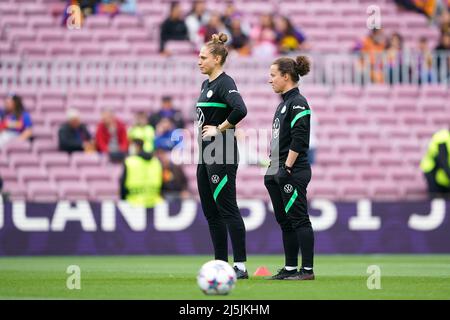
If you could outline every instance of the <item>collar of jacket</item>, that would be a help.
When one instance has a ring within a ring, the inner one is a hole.
[[[281,95],[283,99],[283,101],[286,101],[293,96],[297,95],[299,94],[299,90],[298,87],[295,87],[293,88]]]

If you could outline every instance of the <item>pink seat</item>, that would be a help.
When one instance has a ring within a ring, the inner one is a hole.
[[[9,156],[9,160],[12,168],[27,167],[36,167],[36,169],[39,165],[39,160],[40,160],[38,156],[34,154],[29,154],[25,158],[23,154],[13,154]]]
[[[118,200],[119,198],[119,183],[118,181],[113,183],[109,182],[93,182],[89,184],[89,186],[91,190],[90,199],[94,201],[113,200]]]
[[[361,198],[365,198],[369,197],[370,189],[367,183],[363,182],[355,182],[341,181],[338,186],[339,192],[339,198],[345,200],[349,201],[353,201],[360,200]]]
[[[166,51],[167,51],[174,55],[183,54],[190,54],[194,53],[194,48],[191,42],[187,41],[168,41],[165,46]]]
[[[27,141],[16,140],[14,141],[9,143],[4,146],[2,146],[2,148],[6,154],[20,154],[29,153],[31,149],[31,144]]]
[[[99,166],[102,162],[102,157],[100,154],[96,153],[91,153],[87,154],[85,153],[80,152],[76,153],[73,153],[71,158],[71,162],[73,166],[73,167],[78,168],[89,166],[91,167],[95,167]]]
[[[29,182],[33,182],[35,181],[40,182],[44,182],[44,183],[48,181],[48,176],[47,172],[43,169],[37,168],[19,168],[17,171],[18,177],[20,182],[21,181],[24,185],[28,185]]]
[[[49,175],[52,180],[57,183],[66,182],[79,183],[81,177],[78,171],[70,168],[56,167],[50,167],[49,170]]]
[[[83,178],[86,182],[90,184],[92,182],[102,182],[111,183],[112,179],[112,175],[106,170],[97,166],[95,167],[84,167],[81,174]]]
[[[4,191],[9,194],[10,199],[13,200],[25,200],[27,195],[26,190],[26,188],[23,184],[15,182],[9,182],[4,184]]]
[[[52,184],[39,182],[30,182],[27,188],[27,196],[28,200],[39,202],[53,202],[58,201],[58,191],[56,187]]]
[[[87,200],[89,199],[90,189],[88,185],[80,183],[81,184],[75,184],[71,182],[62,182],[58,184],[59,197],[62,199],[70,201],[81,200]]]
[[[49,153],[44,153],[40,155],[40,159],[42,164],[45,168],[54,167],[58,167],[67,169],[70,168],[69,156],[67,153],[61,152],[51,152],[53,153],[47,152]]]
[[[45,125],[43,126],[33,126],[32,133],[33,131],[33,135],[37,140],[35,141],[39,141],[41,139],[49,141],[56,137],[57,133],[51,128]]]
[[[371,193],[372,196],[379,200],[392,201],[399,200],[402,194],[402,192],[395,183],[377,183],[372,186]]]

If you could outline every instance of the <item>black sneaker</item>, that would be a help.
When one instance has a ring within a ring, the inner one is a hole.
[[[249,278],[248,273],[247,271],[243,271],[241,270],[236,266],[233,267],[233,268],[236,274],[238,280],[239,279],[247,279]]]
[[[315,276],[313,270],[306,270],[302,269],[294,275],[287,277],[286,280],[314,280],[315,278]]]
[[[287,278],[288,277],[293,276],[297,273],[297,269],[296,269],[289,271],[284,268],[278,270],[278,273],[271,277],[267,278],[269,280],[283,280]]]

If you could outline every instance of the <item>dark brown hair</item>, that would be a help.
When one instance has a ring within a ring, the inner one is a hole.
[[[20,118],[25,111],[24,105],[20,96],[13,94],[9,96],[12,100],[14,105],[14,108],[12,112],[16,117],[17,119]]]
[[[228,40],[228,36],[227,35],[223,33],[218,33],[220,34],[213,34],[210,41],[206,43],[206,45],[209,49],[211,54],[222,57],[221,58],[221,64],[222,66],[225,62],[228,55],[228,51],[225,46],[225,44]]]
[[[285,57],[280,58],[274,61],[272,65],[277,65],[279,70],[282,75],[289,74],[292,81],[296,83],[299,81],[300,77],[305,75],[309,73],[310,69],[310,63],[309,59],[305,56],[297,56],[295,60],[291,58]]]

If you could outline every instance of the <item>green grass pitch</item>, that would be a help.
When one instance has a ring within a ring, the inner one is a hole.
[[[122,256],[94,257],[90,256],[56,257],[0,257],[0,299],[195,299],[253,299],[257,300],[272,299],[433,299],[450,299],[450,255],[317,255],[315,259],[316,281],[269,281],[259,277],[252,277],[248,280],[240,280],[229,296],[206,296],[197,288],[196,278],[197,272],[203,263],[211,259],[211,256]],[[272,273],[283,264],[283,256],[250,256],[247,265],[251,274],[259,266],[267,266]],[[81,290],[69,290],[66,286],[67,278],[71,275],[66,272],[68,265],[78,265],[81,270]],[[369,290],[367,286],[368,273],[367,268],[371,265],[378,265],[381,271],[381,289]]]

